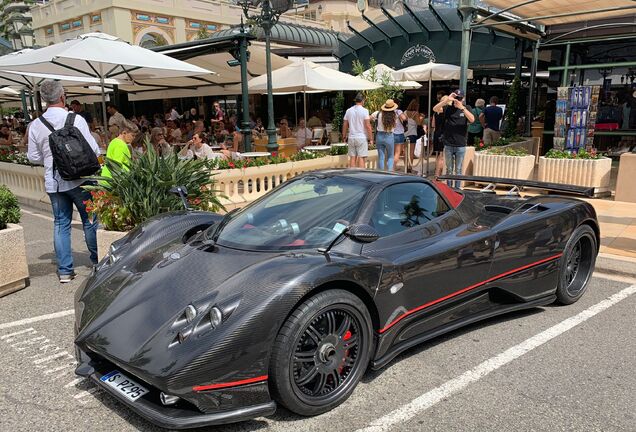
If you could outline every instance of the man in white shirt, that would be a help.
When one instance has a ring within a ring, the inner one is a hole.
[[[368,110],[364,108],[364,98],[362,94],[358,93],[355,99],[355,105],[346,111],[344,118],[342,134],[343,138],[348,144],[349,167],[365,168],[368,155],[368,149],[369,143],[373,144],[373,136],[371,127],[370,118]]]
[[[297,142],[298,151],[311,143],[312,135],[312,130],[306,127],[305,120],[304,118],[300,118],[298,122],[298,127],[295,133],[295,137]]]
[[[53,159],[49,143],[50,130],[38,119],[29,124],[28,139],[28,159],[35,164],[44,165],[45,171],[45,188],[50,198],[54,217],[54,246],[57,259],[59,280],[61,284],[69,282],[75,277],[71,244],[71,224],[73,213],[73,204],[77,208],[82,220],[85,239],[92,263],[97,265],[97,244],[96,237],[97,221],[93,218],[89,218],[84,202],[91,199],[90,193],[80,187],[87,181],[82,179],[70,181],[63,180],[57,171],[53,170]],[[68,114],[65,108],[66,101],[63,87],[59,81],[45,80],[40,87],[41,98],[49,105],[43,116],[56,130],[63,128]],[[81,116],[77,115],[74,121],[74,126],[78,128],[95,153],[99,156],[100,150],[88,127],[87,123]]]

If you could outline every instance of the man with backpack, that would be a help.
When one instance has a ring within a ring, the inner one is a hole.
[[[97,160],[100,150],[83,117],[65,109],[66,100],[63,87],[59,81],[45,80],[40,87],[41,96],[48,106],[46,112],[39,118],[30,124],[28,135],[28,158],[33,163],[45,166],[45,187],[51,201],[54,217],[54,246],[57,259],[59,279],[60,283],[68,283],[75,277],[71,244],[71,224],[74,204],[81,216],[85,238],[92,263],[97,264],[97,244],[96,237],[97,221],[88,216],[84,202],[91,199],[90,193],[80,187],[88,181],[84,177],[96,174],[99,169],[99,164]]]

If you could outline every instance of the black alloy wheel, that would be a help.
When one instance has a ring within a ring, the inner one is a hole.
[[[584,294],[594,269],[596,257],[598,250],[596,238],[594,231],[587,225],[582,225],[577,228],[569,239],[563,254],[559,276],[559,281],[556,294],[558,302],[562,304],[571,304],[575,302]]]
[[[356,296],[346,291],[338,290],[331,290],[320,293],[304,302],[293,312],[281,329],[275,343],[270,366],[270,374],[273,394],[277,401],[295,413],[303,415],[316,415],[330,410],[346,400],[353,391],[363,374],[369,362],[373,335],[370,316],[363,302]]]

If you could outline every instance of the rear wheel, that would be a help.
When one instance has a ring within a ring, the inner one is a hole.
[[[351,395],[366,369],[370,359],[373,334],[370,315],[365,305],[357,296],[342,290],[330,290],[318,294],[304,301],[291,315],[280,330],[274,345],[270,367],[270,380],[272,393],[276,400],[290,410],[301,415],[316,415],[329,411],[343,402]]]
[[[581,225],[574,231],[567,244],[561,261],[561,265],[559,273],[559,280],[556,293],[557,297],[557,302],[565,305],[574,303],[583,295],[587,287],[589,280],[594,269],[597,252],[597,243],[595,234],[592,228],[587,225]]]

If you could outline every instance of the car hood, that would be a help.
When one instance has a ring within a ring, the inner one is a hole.
[[[183,322],[185,308],[190,304],[209,307],[217,302],[241,293],[242,287],[235,276],[250,267],[281,256],[284,252],[257,252],[241,251],[217,246],[205,248],[176,241],[151,251],[146,251],[133,259],[126,259],[100,271],[88,281],[77,301],[76,323],[78,332],[76,343],[85,345],[94,351],[107,355],[110,359],[140,367],[136,360],[149,357],[142,354],[144,350],[153,349],[154,342],[158,343],[157,351],[166,350],[181,329],[175,322]]]

